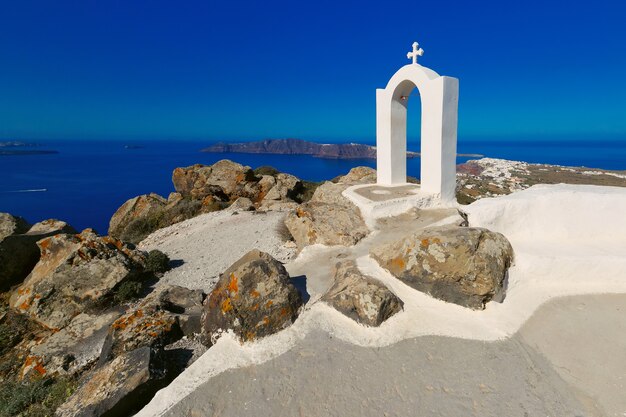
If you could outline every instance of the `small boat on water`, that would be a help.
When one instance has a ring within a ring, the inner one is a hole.
[[[7,191],[5,192],[12,193],[18,193],[37,192],[45,192],[49,191],[45,188],[40,188],[42,189],[31,189],[17,190],[13,190]]]

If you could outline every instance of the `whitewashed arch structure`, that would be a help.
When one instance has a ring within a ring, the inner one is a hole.
[[[413,55],[409,52],[408,57],[413,57],[413,63],[400,68],[391,78],[384,89],[377,89],[376,96],[377,124],[377,184],[386,186],[406,183],[407,115],[407,108],[411,92],[417,87],[421,98],[421,192],[439,195],[442,200],[455,200],[456,172],[457,123],[459,81],[455,78],[439,75],[434,71],[416,63],[417,56],[423,54],[422,50],[416,50],[417,43],[414,43]]]

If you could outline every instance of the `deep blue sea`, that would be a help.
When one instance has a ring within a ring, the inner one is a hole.
[[[207,164],[226,158],[254,167],[269,165],[307,180],[319,181],[347,173],[350,168],[361,165],[375,166],[375,160],[328,160],[306,156],[238,154],[212,154],[198,152],[209,142],[159,141],[143,142],[45,141],[39,147],[27,149],[56,150],[58,154],[6,156],[0,156],[0,212],[7,212],[24,217],[31,223],[52,217],[65,220],[78,229],[92,227],[101,233],[106,234],[110,217],[123,202],[137,195],[155,192],[166,197],[173,189],[171,174],[174,168],[198,163]],[[532,162],[622,170],[626,170],[626,140],[586,141],[526,141],[520,140],[504,142],[459,140],[458,153],[478,153],[486,156]],[[419,178],[420,158],[408,159],[408,174]],[[128,149],[124,146],[129,143],[143,146],[137,149]],[[409,150],[419,151],[419,143],[409,144]],[[459,164],[471,158],[458,158]]]

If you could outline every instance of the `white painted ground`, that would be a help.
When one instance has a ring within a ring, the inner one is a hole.
[[[263,213],[243,212],[236,214],[229,210],[207,213],[156,231],[143,240],[138,246],[143,250],[159,249],[168,255],[172,261],[183,263],[169,271],[160,279],[159,284],[179,285],[192,289],[201,289],[208,293],[213,287],[221,273],[247,252],[255,248],[263,250],[282,262],[287,262],[296,255],[295,245],[285,245],[285,239],[281,237],[278,231],[284,221],[285,213],[276,211]]]
[[[294,325],[279,333],[253,343],[241,344],[230,334],[222,338],[197,361],[151,401],[138,415],[143,416],[162,415],[177,402],[210,378],[228,369],[266,362],[287,351],[311,332],[320,329],[346,342],[361,346],[385,346],[410,338],[426,335],[439,335],[486,341],[501,340],[514,334],[539,306],[550,299],[567,295],[602,293],[626,293],[626,188],[564,185],[541,185],[507,196],[481,200],[463,208],[469,215],[470,225],[485,227],[502,233],[510,239],[515,252],[515,264],[509,269],[509,285],[506,298],[502,304],[491,302],[484,311],[474,311],[432,298],[410,288],[390,275],[366,255],[360,256],[356,262],[363,271],[381,280],[404,301],[404,311],[394,316],[378,328],[365,328],[322,303],[310,303]],[[323,260],[329,249],[316,244],[304,250],[288,267],[297,269],[299,262],[309,262],[318,255]],[[312,283],[308,283],[311,293],[320,290]]]

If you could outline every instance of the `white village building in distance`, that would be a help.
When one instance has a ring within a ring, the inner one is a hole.
[[[366,218],[377,218],[401,213],[412,207],[420,207],[456,205],[456,176],[457,124],[459,82],[456,78],[441,76],[434,71],[419,64],[416,59],[424,53],[417,42],[413,42],[413,51],[406,55],[413,62],[399,69],[391,78],[385,88],[376,90],[376,119],[377,175],[377,185],[354,186],[347,190],[344,195],[357,204]],[[407,184],[406,163],[407,141],[407,110],[411,93],[417,87],[421,98],[421,185]]]

